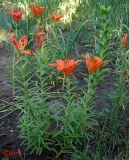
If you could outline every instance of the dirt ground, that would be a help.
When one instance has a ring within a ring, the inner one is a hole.
[[[12,57],[10,53],[6,53],[6,55],[3,51],[1,47],[0,49],[0,95],[1,99],[3,97],[10,97],[12,95],[12,91],[10,83],[10,76],[9,78],[10,73],[9,73],[11,65],[11,61]]]

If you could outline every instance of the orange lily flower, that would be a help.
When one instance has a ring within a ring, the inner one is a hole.
[[[63,16],[59,14],[53,13],[54,14],[49,14],[49,16],[55,23],[59,21]]]
[[[90,57],[89,53],[86,53],[85,58],[86,63],[87,67],[89,73],[91,73],[95,72],[100,68],[107,62],[109,61],[107,60],[103,62],[101,61],[99,57],[95,56],[92,58]]]
[[[73,71],[78,64],[80,61],[81,63],[81,60],[75,61],[73,60],[75,59],[69,59],[68,61],[67,57],[65,60],[60,59],[56,60],[56,63],[50,64],[47,66],[52,66],[56,67],[57,71],[62,73],[67,76],[70,76]]]
[[[12,12],[8,12],[8,13],[12,18],[15,22],[19,22],[21,18],[21,16],[26,12],[24,11],[20,11],[22,12],[18,13],[18,9],[14,9]]]
[[[9,41],[13,44],[17,51],[23,54],[28,54],[32,55],[32,50],[25,50],[26,44],[27,46],[28,39],[26,35],[23,35],[18,42],[14,37],[9,38]]]
[[[127,37],[128,37],[127,33],[124,33],[124,34],[121,41],[122,48],[125,48],[127,41]]]
[[[30,9],[34,16],[38,18],[40,17],[44,9],[46,9],[46,7],[40,7],[42,6],[38,7],[35,7],[33,3],[30,4]]]

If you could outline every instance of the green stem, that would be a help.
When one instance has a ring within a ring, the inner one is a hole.
[[[16,38],[18,35],[18,23],[16,23]]]
[[[24,99],[27,108],[34,119],[38,122],[37,116],[36,118],[34,111],[33,113],[33,111],[30,99],[28,87],[28,83],[26,79],[26,74],[27,76],[26,71],[26,65],[28,65],[28,63],[24,64],[24,62],[22,58],[21,60],[21,64],[22,68],[21,73],[22,75],[21,76],[23,83],[23,89],[25,100]]]
[[[84,96],[82,102],[85,108],[87,108],[89,104],[90,100],[91,102],[92,97],[94,94],[96,89],[96,85],[98,82],[98,74],[99,76],[98,72],[94,73],[93,73],[89,75],[88,84],[87,92],[84,92]]]
[[[70,102],[72,98],[71,97],[71,91],[70,84],[71,86],[70,78],[68,77],[65,78],[66,82],[67,90],[67,94],[68,102]]]

